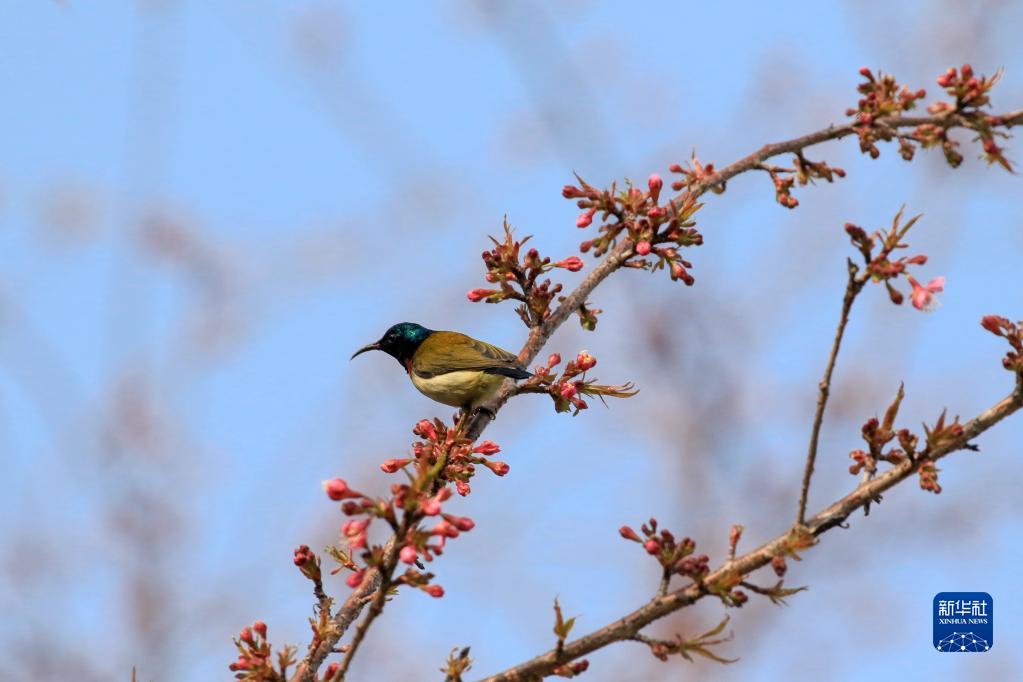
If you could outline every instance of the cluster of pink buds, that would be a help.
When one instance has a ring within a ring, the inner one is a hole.
[[[579,246],[583,254],[592,251],[595,256],[601,256],[613,247],[621,236],[627,237],[633,245],[633,257],[623,264],[627,267],[652,270],[666,269],[673,280],[681,280],[690,286],[694,279],[688,271],[693,265],[680,256],[679,249],[703,244],[703,237],[696,229],[692,218],[701,205],[696,202],[695,194],[688,192],[661,202],[663,180],[657,173],[648,177],[646,192],[628,183],[620,192],[614,182],[609,189],[600,189],[590,185],[577,176],[580,185],[566,185],[561,193],[565,198],[577,200],[577,205],[584,210],[577,221],[577,226],[583,228],[590,226],[595,216],[599,214],[600,224],[597,237],[585,241]],[[671,167],[674,172],[687,173],[677,164]]]
[[[988,115],[980,109],[990,106],[990,91],[1001,78],[1001,71],[990,77],[976,77],[970,64],[964,64],[960,69],[950,68],[936,80],[955,101],[939,101],[929,106],[927,111],[938,116],[955,114],[968,122],[968,126],[977,132],[982,145],[982,157],[989,163],[997,163],[1010,172],[1014,170],[1005,157],[1003,148],[997,144],[995,137],[1008,138],[1009,134],[997,129],[1005,126],[1005,122],[998,117]],[[959,145],[947,137],[947,129],[939,125],[930,124],[917,127],[913,137],[925,147],[941,145],[949,164],[954,168],[960,164],[963,157],[955,148]]]
[[[876,141],[889,141],[896,136],[895,130],[889,126],[875,125],[878,119],[897,117],[916,106],[916,102],[926,96],[926,91],[922,89],[914,91],[903,85],[898,84],[893,76],[878,72],[876,76],[866,67],[862,67],[859,72],[865,81],[856,88],[862,96],[856,109],[847,109],[846,114],[855,117],[856,125],[854,129],[859,138],[861,151],[876,159],[880,155],[880,151],[876,145]],[[904,158],[908,153],[903,149]]]
[[[237,679],[248,680],[254,682],[282,682],[287,679],[287,668],[294,663],[294,647],[286,647],[277,654],[277,669],[273,665],[271,647],[267,639],[267,625],[262,621],[257,621],[251,626],[246,626],[234,641],[235,645],[239,652],[238,658],[230,664],[229,669],[234,672]]]
[[[553,369],[561,363],[561,355],[556,353],[550,355],[545,365],[535,367],[533,377],[517,387],[520,392],[547,393],[552,398],[557,412],[566,412],[574,410],[573,415],[577,415],[582,410],[587,409],[588,405],[583,396],[599,397],[602,401],[605,397],[627,398],[639,393],[631,383],[620,385],[602,385],[586,377],[586,372],[597,364],[597,359],[586,351],[582,351],[568,363],[560,375]]]
[[[923,89],[914,91],[898,84],[892,76],[879,73],[875,75],[865,67],[859,71],[866,81],[857,87],[862,96],[856,109],[847,109],[847,115],[855,117],[854,130],[858,136],[861,150],[876,159],[879,155],[878,141],[898,141],[900,155],[907,161],[913,160],[917,144],[926,149],[940,146],[949,165],[954,168],[962,164],[963,156],[958,150],[958,143],[948,137],[949,125],[941,123],[927,123],[916,126],[911,133],[903,133],[888,123],[916,106],[916,102],[927,94]],[[957,124],[965,126],[977,132],[983,151],[981,157],[991,163],[997,163],[1012,173],[1012,166],[1004,155],[1004,150],[996,143],[996,137],[1008,138],[1008,134],[999,128],[1007,128],[1006,122],[997,117],[988,115],[981,109],[990,105],[990,92],[1001,76],[1001,71],[990,77],[976,77],[970,64],[965,64],[958,70],[951,68],[937,78],[937,82],[955,101],[938,101],[928,106],[928,112],[937,116],[955,115]]]
[[[624,538],[641,544],[646,552],[657,559],[661,566],[667,571],[688,577],[699,582],[709,571],[709,558],[706,554],[694,555],[695,543],[692,539],[687,537],[678,541],[668,529],[661,529],[658,533],[658,522],[652,517],[647,523],[641,526],[642,538],[629,526],[622,526],[619,530],[620,535]]]
[[[423,420],[413,426],[413,433],[420,439],[412,444],[410,457],[388,459],[381,464],[381,469],[388,473],[404,472],[409,482],[392,484],[390,498],[375,499],[354,490],[341,478],[324,481],[324,488],[330,499],[342,502],[341,512],[350,518],[341,526],[341,535],[347,550],[332,547],[330,552],[341,566],[333,572],[346,568],[352,571],[346,582],[355,589],[363,582],[366,567],[381,566],[384,556],[383,547],[369,544],[368,533],[373,520],[379,519],[386,523],[403,538],[398,550],[398,561],[422,567],[419,560],[431,561],[443,552],[446,541],[472,529],[475,525],[472,519],[444,512],[443,505],[454,494],[449,484],[462,496],[470,493],[469,481],[481,465],[499,476],[508,474],[508,464],[490,458],[500,452],[500,447],[489,439],[476,443],[463,437],[459,428],[446,426],[441,420]],[[431,575],[409,569],[405,574],[396,578],[393,584],[403,584],[418,588],[435,597],[443,596],[443,587],[429,583]],[[315,581],[319,578],[319,559],[304,545],[295,551],[295,562],[306,576]],[[352,557],[355,550],[362,550],[363,565],[357,564]],[[428,529],[421,523],[431,517],[439,517],[437,523]]]
[[[1000,80],[1002,72],[998,71],[992,77],[976,77],[970,64],[964,64],[958,71],[954,68],[950,68],[937,78],[937,84],[946,90],[949,95],[955,98],[954,106],[944,102],[932,104],[928,109],[929,113],[938,114],[953,111],[963,111],[969,109],[977,109],[991,104],[989,94],[994,85]]]
[[[478,466],[484,467],[501,477],[511,469],[504,461],[487,459],[500,452],[500,447],[490,439],[475,443],[461,436],[457,429],[447,427],[439,418],[432,421],[424,419],[417,423],[412,432],[423,440],[413,444],[411,457],[385,460],[380,468],[387,473],[394,473],[400,470],[410,474],[414,480],[430,477],[440,476],[442,480],[453,482],[458,493],[464,497],[471,492],[469,481],[475,474]],[[438,496],[451,495],[450,490],[444,487],[435,496],[423,499],[416,485],[392,485],[392,491],[403,507],[411,508],[406,496],[413,494],[413,500],[424,510],[439,509]],[[435,511],[426,515],[437,515]]]
[[[962,443],[965,429],[957,417],[948,423],[944,410],[933,425],[924,424],[924,448],[920,449],[920,438],[905,428],[896,430],[894,425],[904,394],[901,384],[896,397],[886,410],[883,419],[871,418],[864,423],[861,433],[867,445],[867,450],[858,449],[849,453],[853,463],[849,468],[850,473],[856,475],[862,471],[871,476],[876,473],[878,462],[884,461],[896,467],[906,461],[916,463],[922,489],[940,493],[942,488],[937,484],[937,472],[930,454],[937,450],[952,447],[974,447]],[[899,447],[888,447],[896,440]]]
[[[1006,318],[995,315],[989,315],[982,318],[981,324],[987,330],[997,336],[1005,338],[1012,348],[1003,359],[1003,365],[1006,369],[1019,375],[1023,375],[1023,321],[1014,324]]]
[[[787,208],[793,209],[799,205],[799,201],[790,193],[797,181],[800,186],[814,183],[817,179],[834,182],[835,178],[844,178],[846,174],[843,169],[830,166],[825,162],[821,161],[817,162],[808,160],[801,151],[795,154],[792,167],[788,168],[765,163],[760,164],[759,168],[769,173],[773,183],[777,202]]]
[[[522,255],[522,247],[531,237],[515,240],[510,224],[505,219],[503,242],[491,237],[494,248],[481,254],[487,270],[485,278],[489,283],[496,284],[498,288],[477,288],[468,292],[467,297],[473,302],[497,303],[508,299],[520,301],[517,311],[520,317],[528,327],[535,327],[550,315],[551,302],[563,288],[561,284],[553,284],[549,278],[538,282],[540,276],[555,268],[561,268],[575,273],[584,267],[584,261],[576,255],[554,262],[548,257],[541,257],[535,248],[530,248]]]
[[[894,423],[905,392],[901,384],[895,399],[887,409],[882,422],[875,418],[867,419],[861,430],[861,434],[868,447],[866,451],[858,449],[851,452],[850,457],[854,462],[848,469],[853,476],[864,470],[872,476],[877,471],[877,462],[885,461],[893,465],[899,465],[905,458],[914,459],[917,454],[916,450],[918,438],[906,429],[894,430]],[[896,438],[901,447],[885,449]]]
[[[913,217],[904,224],[900,224],[902,219],[903,212],[901,208],[896,215],[889,230],[876,231],[868,235],[865,229],[850,223],[845,224],[845,229],[853,244],[862,254],[867,271],[872,281],[884,284],[891,300],[894,304],[899,305],[905,300],[903,294],[893,286],[892,282],[904,275],[911,286],[910,300],[916,309],[930,311],[937,305],[936,294],[942,292],[944,287],[944,277],[936,277],[923,286],[907,272],[908,266],[920,266],[926,264],[927,256],[922,254],[906,257],[893,258],[895,250],[909,248],[903,240],[920,216]],[[873,252],[876,246],[880,246],[879,252]]]

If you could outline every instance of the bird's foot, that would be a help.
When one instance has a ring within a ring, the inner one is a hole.
[[[480,414],[486,414],[489,418],[490,422],[496,420],[496,412],[490,408],[485,406],[481,405],[472,410],[472,416],[474,417]]]

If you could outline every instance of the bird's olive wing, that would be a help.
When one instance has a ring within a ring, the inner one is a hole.
[[[500,370],[522,367],[516,355],[492,345],[456,332],[435,332],[426,339],[417,350],[413,358],[412,371],[419,376],[427,378],[456,371],[475,371]]]

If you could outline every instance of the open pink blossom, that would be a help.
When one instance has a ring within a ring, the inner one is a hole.
[[[941,276],[931,280],[926,286],[920,285],[912,276],[906,275],[912,287],[911,300],[913,306],[920,310],[929,311],[934,309],[937,305],[937,301],[934,295],[943,291],[945,277]]]

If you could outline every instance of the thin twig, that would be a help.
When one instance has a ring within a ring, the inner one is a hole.
[[[734,561],[723,564],[705,577],[699,584],[693,583],[661,597],[656,598],[629,614],[587,635],[564,645],[560,659],[555,660],[553,650],[514,667],[486,678],[480,682],[521,682],[539,679],[567,660],[574,660],[614,642],[635,639],[642,628],[656,620],[690,605],[707,594],[706,586],[736,575],[746,575],[770,563],[773,557],[787,551],[791,533],[791,528],[777,537]],[[877,495],[893,487],[916,473],[917,464],[907,459],[835,502],[806,521],[803,528],[816,537],[833,528],[842,525],[849,516]],[[966,424],[960,437],[933,449],[927,457],[935,461],[959,450],[967,449],[970,441],[1023,406],[1023,376],[1017,376],[1014,391]]]
[[[819,436],[829,395],[832,376],[853,303],[867,281],[867,274],[858,277],[858,268],[852,260],[848,260],[848,280],[843,300],[840,318],[835,334],[826,368],[819,384],[819,392],[807,455],[797,513],[796,524],[800,527],[804,524],[809,489],[818,449]]]

